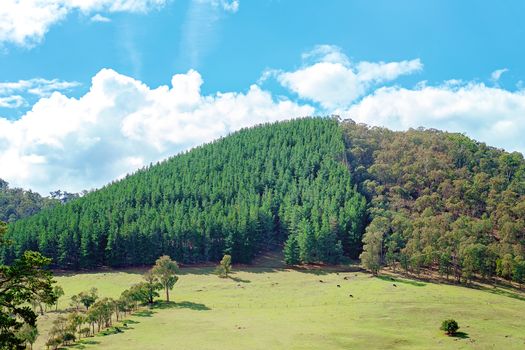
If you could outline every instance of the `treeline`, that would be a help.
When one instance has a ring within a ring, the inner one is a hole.
[[[424,129],[395,132],[384,128],[370,127],[347,121],[342,123],[346,137],[348,160],[355,179],[359,184],[360,192],[366,196],[369,202],[370,223],[363,238],[364,251],[361,257],[366,266],[375,272],[383,265],[390,265],[393,269],[399,267],[417,274],[424,268],[431,268],[447,277],[452,276],[458,281],[469,281],[474,275],[489,278],[495,275],[521,283],[525,282],[525,162],[521,153],[509,153],[472,140],[464,135]]]
[[[157,259],[154,266],[143,275],[143,282],[138,283],[123,291],[118,299],[99,297],[97,288],[92,288],[88,291],[84,291],[71,297],[70,308],[67,314],[61,313],[53,322],[53,326],[49,331],[46,346],[56,349],[63,345],[69,346],[83,337],[94,336],[102,331],[114,333],[124,332],[121,327],[127,328],[126,315],[138,310],[142,306],[147,305],[152,306],[155,302],[155,298],[159,297],[159,291],[164,290],[166,294],[166,302],[169,303],[169,292],[178,280],[179,268],[177,262],[165,255]],[[29,342],[31,346],[36,341],[36,336],[32,337],[34,333],[22,332],[22,340]],[[55,286],[54,292],[56,297],[56,311],[58,311],[58,299],[65,294],[61,286]],[[113,321],[119,322],[123,325],[115,325]]]
[[[31,191],[27,191],[20,188],[10,188],[8,183],[0,178],[0,221],[7,222],[12,222],[35,214],[43,209],[50,208],[60,203],[60,201],[53,198],[43,197],[39,194]]]
[[[53,259],[56,267],[73,269],[150,264],[160,255],[168,255],[183,263],[191,263],[220,260],[225,253],[231,255],[234,262],[248,262],[260,251],[287,241],[288,262],[338,262],[344,255],[357,257],[361,248],[361,239],[365,224],[366,200],[355,189],[347,167],[342,130],[336,120],[317,118],[308,118],[247,129],[141,170],[134,174],[67,204],[43,211],[26,219],[10,223],[7,237],[13,244],[2,249],[3,262],[9,262],[26,250],[36,250]]]

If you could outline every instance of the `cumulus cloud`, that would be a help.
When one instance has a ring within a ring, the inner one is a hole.
[[[481,83],[462,83],[457,81],[452,84],[448,83],[438,86],[431,86],[421,85],[413,89],[394,87],[386,87],[380,88],[357,103],[344,110],[337,112],[359,122],[401,130],[423,126],[429,128],[434,128],[456,132],[463,132],[476,139],[507,150],[525,152],[525,146],[525,89],[513,92],[497,87],[489,87]]]
[[[0,8],[0,44],[9,42],[21,46],[26,46],[30,47],[40,42],[52,25],[66,18],[68,14],[74,11],[78,11],[85,15],[89,15],[95,12],[146,12],[153,8],[158,8],[162,6],[170,0],[2,0]]]
[[[77,191],[87,188],[98,187],[137,168],[237,130],[251,125],[313,114],[315,109],[307,105],[301,106],[287,99],[276,99],[256,85],[252,85],[246,92],[231,92],[203,95],[200,90],[202,79],[199,73],[193,70],[172,76],[171,85],[152,88],[139,81],[105,68],[93,77],[90,90],[79,98],[70,98],[60,92],[54,92],[49,97],[41,98],[22,118],[12,121],[0,117],[0,177],[15,185],[33,189],[43,193],[59,188],[69,191]]]
[[[353,64],[348,58],[338,47],[327,45],[320,45],[310,52],[303,54],[303,60],[307,62],[302,68],[291,72],[281,72],[277,74],[277,79],[282,85],[295,93],[301,98],[310,100],[318,103],[327,110],[348,105],[364,95],[373,87],[379,84],[394,80],[403,75],[410,74],[420,71],[423,66],[419,59],[397,62],[360,62]]]

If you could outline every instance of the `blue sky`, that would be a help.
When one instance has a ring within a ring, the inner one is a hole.
[[[493,145],[512,151],[524,152],[525,112],[525,48],[523,44],[525,3],[521,1],[401,1],[207,0],[63,0],[35,1],[4,0],[0,12],[0,176],[14,185],[32,188],[44,194],[58,188],[73,191],[98,187],[137,168],[246,126],[312,114],[337,114],[370,124],[399,129],[422,126],[461,132]]]

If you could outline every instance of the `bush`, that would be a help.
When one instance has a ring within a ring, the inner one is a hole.
[[[215,271],[221,278],[227,278],[230,273],[232,268],[231,261],[232,260],[230,255],[224,255],[220,263],[217,267]]]
[[[446,319],[448,320],[444,320],[441,325],[441,330],[446,332],[449,336],[456,334],[456,333],[459,328],[458,324],[455,320],[451,319]]]

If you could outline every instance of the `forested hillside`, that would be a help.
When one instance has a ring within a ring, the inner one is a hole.
[[[92,268],[100,266],[124,266],[153,263],[158,256],[168,254],[179,262],[190,263],[219,260],[224,253],[231,254],[235,262],[249,262],[259,251],[284,242],[288,236],[287,259],[291,262],[337,262],[345,255],[355,257],[359,254],[366,216],[366,200],[355,189],[347,165],[343,132],[336,120],[316,118],[309,118],[257,127],[241,131],[210,144],[202,146],[145,169],[76,200],[11,224],[7,236],[14,243],[3,250],[3,258],[7,263],[26,250],[38,250],[52,259],[58,268]]]
[[[7,222],[13,222],[17,220],[34,214],[45,208],[49,208],[61,202],[52,198],[43,197],[37,193],[31,191],[27,191],[20,188],[10,188],[8,183],[0,178],[0,221]]]
[[[349,121],[341,123],[346,135],[347,151],[351,170],[360,190],[368,198],[371,223],[366,230],[362,260],[373,271],[384,263],[418,273],[423,268],[432,268],[444,275],[468,281],[474,274],[486,277],[498,275],[521,283],[525,282],[525,163],[521,152],[508,153],[472,140],[463,135],[423,129],[395,132],[382,128],[372,128]]]
[[[235,262],[248,262],[261,251],[283,244],[286,263],[340,262],[343,256],[356,258],[361,254],[363,264],[375,272],[384,264],[418,273],[425,267],[467,282],[475,275],[489,277],[497,275],[525,283],[525,162],[521,153],[509,153],[472,140],[461,134],[422,129],[399,132],[326,118],[308,118],[246,129],[207,145],[202,146],[145,169],[76,200],[10,224],[7,237],[14,243],[3,251],[4,261],[10,261],[26,249],[38,250],[53,259],[56,266],[66,268],[151,264],[159,255],[168,254],[179,262],[190,263],[220,260],[223,254],[231,254]]]

